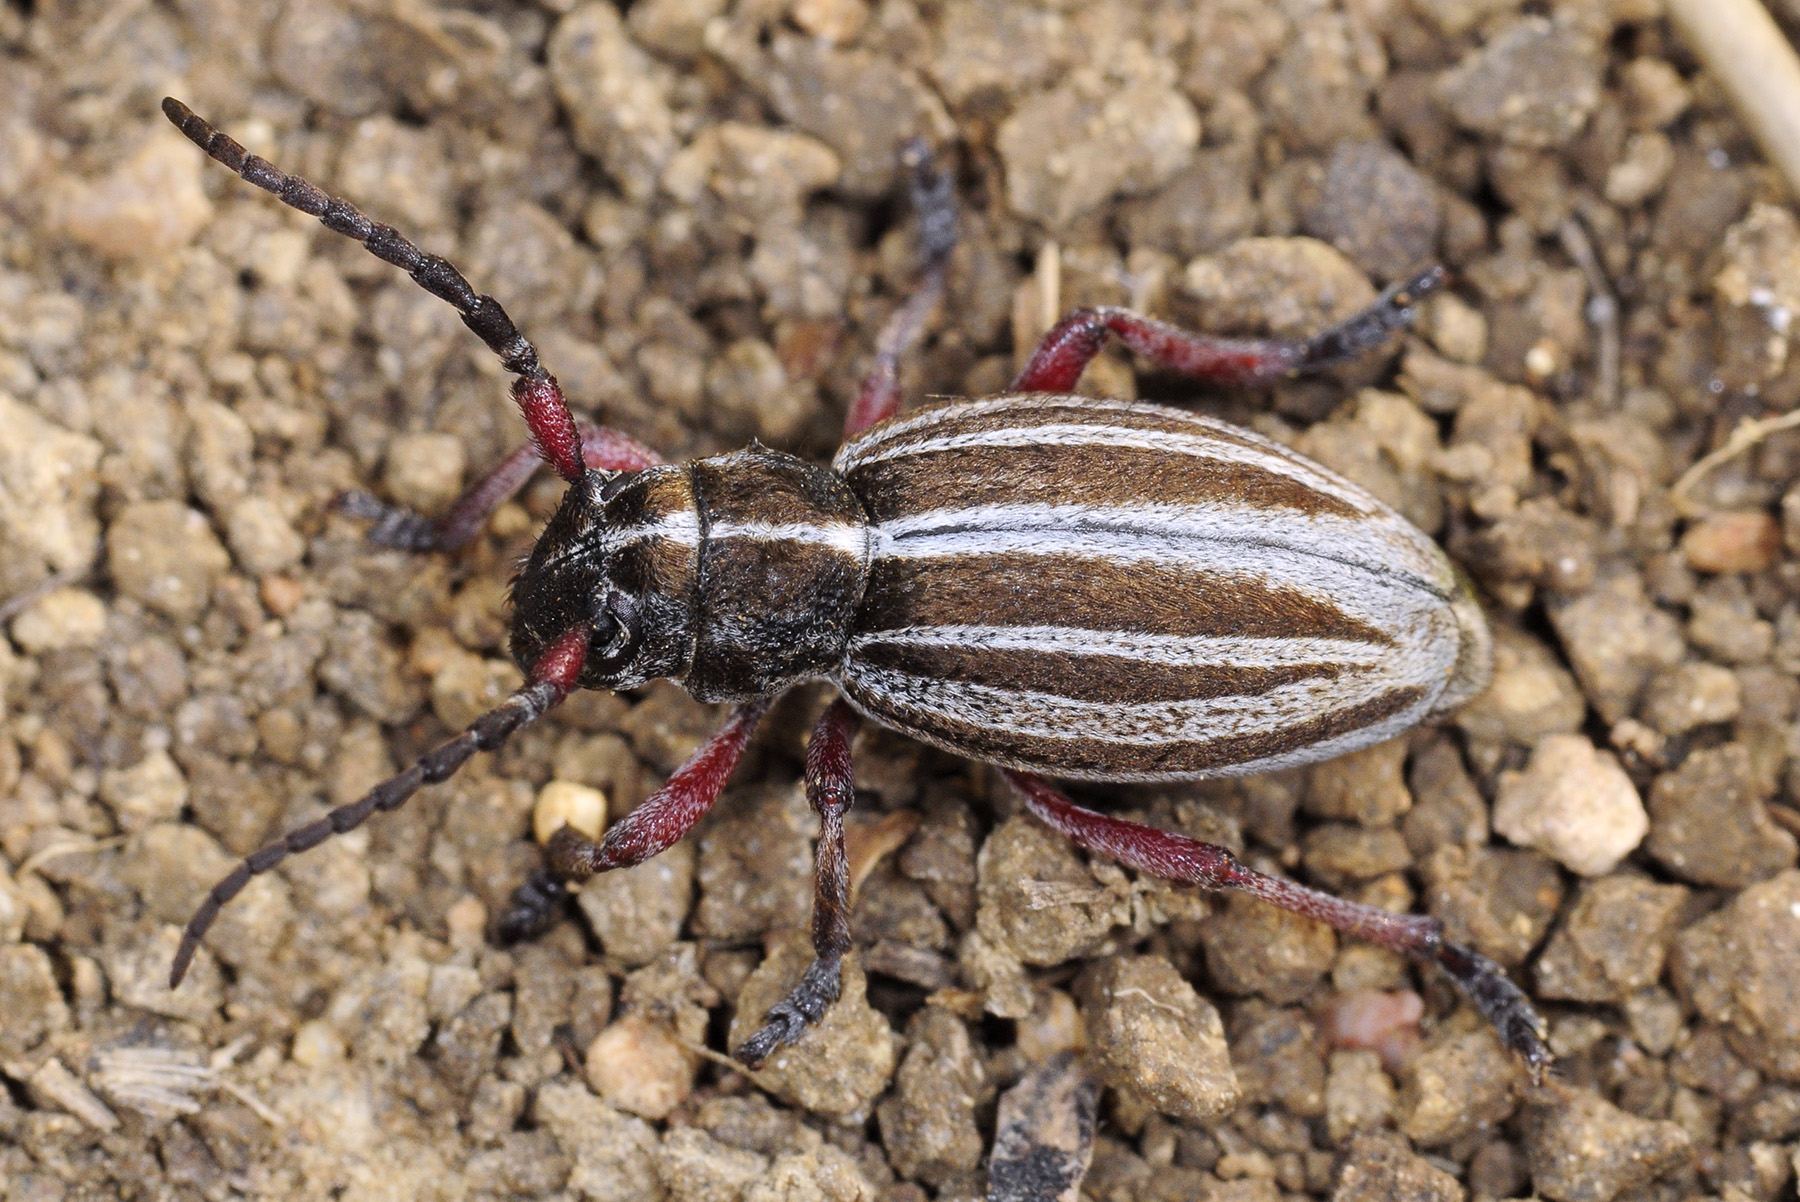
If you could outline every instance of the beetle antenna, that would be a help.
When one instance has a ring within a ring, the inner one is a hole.
[[[422,785],[440,783],[456,773],[476,752],[494,750],[513,732],[533,722],[564,699],[575,686],[582,669],[591,632],[583,625],[563,633],[539,658],[527,683],[500,705],[481,716],[460,734],[419,758],[410,768],[382,782],[359,800],[334,809],[320,819],[292,831],[243,859],[231,872],[213,887],[188,921],[173,961],[169,981],[171,990],[180,984],[202,939],[221,911],[255,876],[269,871],[289,856],[309,849],[336,835],[352,831],[377,812],[392,811],[406,802]]]
[[[476,293],[463,275],[447,260],[424,251],[392,227],[372,220],[351,204],[303,179],[283,172],[207,122],[178,100],[165,96],[161,109],[173,124],[210,157],[293,208],[317,218],[325,227],[359,241],[373,255],[406,271],[423,289],[453,306],[466,326],[484,341],[516,379],[512,391],[542,455],[566,481],[575,482],[585,474],[580,438],[571,412],[558,384],[541,365],[536,347],[520,333],[502,306],[491,296]]]

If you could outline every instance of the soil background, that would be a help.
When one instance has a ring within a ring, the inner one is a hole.
[[[1800,560],[1799,360],[1800,234],[1785,189],[1649,0],[1092,0],[666,0],[443,4],[417,0],[9,0],[0,6],[0,1138],[4,1198],[968,1199],[989,1195],[986,1162],[1012,1086],[1078,1071],[1103,1087],[1085,1194],[1093,1199],[1770,1199],[1791,1194],[1800,1135]],[[391,268],[208,162],[157,111],[165,93],[454,262],[506,305],[582,413],[680,458],[761,442],[826,458],[880,326],[912,286],[916,238],[897,150],[921,136],[956,177],[962,224],[946,297],[903,377],[914,399],[1001,391],[1036,337],[1073,304],[1115,303],[1218,333],[1301,335],[1352,312],[1429,260],[1456,279],[1383,353],[1261,394],[1207,392],[1106,353],[1081,390],[1188,403],[1290,442],[1368,487],[1442,540],[1476,582],[1497,630],[1496,685],[1449,724],[1308,771],[1189,787],[1078,790],[1078,796],[1235,848],[1254,864],[1382,905],[1434,913],[1540,999],[1559,1067],[1536,1087],[1441,976],[1244,899],[1200,898],[1075,852],[1031,821],[996,774],[873,730],[859,744],[857,959],[832,1018],[753,1081],[719,1057],[803,967],[813,822],[795,780],[822,686],[781,701],[714,815],[664,858],[592,885],[549,936],[503,948],[492,927],[537,858],[532,819],[630,810],[724,717],[671,687],[579,697],[445,784],[260,878],[225,912],[180,991],[163,984],[180,923],[238,856],[366,790],[506,695],[507,578],[562,492],[547,472],[455,556],[372,549],[334,500],[352,488],[434,512],[524,437],[498,364],[445,307]]]

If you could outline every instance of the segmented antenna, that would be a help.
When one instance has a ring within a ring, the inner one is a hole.
[[[542,366],[535,346],[521,334],[501,305],[489,295],[477,294],[462,274],[447,260],[425,252],[393,228],[369,218],[349,202],[332,196],[304,179],[283,172],[207,122],[178,100],[164,97],[162,111],[181,132],[210,156],[249,182],[273,194],[284,203],[319,220],[328,228],[358,241],[375,256],[406,271],[423,289],[454,307],[467,327],[483,340],[518,379],[511,389],[542,455],[566,481],[575,482],[586,473],[575,421],[558,384]]]

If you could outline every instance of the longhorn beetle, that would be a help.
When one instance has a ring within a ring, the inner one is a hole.
[[[220,909],[255,875],[404,801],[541,716],[577,688],[625,690],[670,677],[700,700],[735,702],[733,716],[656,792],[596,842],[565,826],[548,841],[549,880],[567,881],[642,862],[680,840],[716,801],[771,700],[795,683],[824,678],[841,692],[817,723],[805,761],[806,794],[819,815],[811,966],[735,1054],[752,1067],[800,1036],[839,996],[841,959],[851,946],[843,816],[853,797],[850,745],[865,716],[938,747],[998,764],[1033,814],[1080,845],[1153,875],[1210,889],[1236,889],[1445,969],[1535,1072],[1549,1064],[1540,1021],[1524,994],[1485,956],[1444,939],[1439,920],[1356,904],[1244,866],[1226,849],[1080,807],[1042,777],[1151,782],[1259,772],[1328,758],[1396,735],[1473,697],[1490,676],[1490,635],[1473,594],[1439,547],[1369,493],[1281,445],[1239,428],[1169,408],[1068,395],[1110,333],[1151,363],[1207,382],[1253,386],[1343,362],[1383,342],[1446,277],[1435,266],[1388,290],[1366,311],[1301,342],[1202,337],[1119,308],[1075,309],[1047,334],[1006,394],[899,415],[898,364],[941,295],[956,222],[950,181],[911,148],[923,264],[917,289],[881,332],[875,362],[847,414],[846,441],[829,468],[762,447],[671,465],[625,434],[576,421],[557,383],[499,304],[391,228],[253,154],[172,98],[163,112],[210,157],[395,266],[454,308],[516,378],[511,390],[533,437],[435,521],[357,497],[374,542],[420,551],[456,549],[546,460],[570,485],[515,583],[511,652],[528,678],[520,691],[362,798],[250,855],[212,889],[187,925],[170,973],[173,988]],[[517,924],[529,926],[555,888],[525,889]]]

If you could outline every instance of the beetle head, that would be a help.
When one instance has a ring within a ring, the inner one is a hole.
[[[513,585],[512,655],[522,666],[531,664],[557,636],[580,624],[593,632],[579,684],[583,688],[627,689],[658,678],[682,678],[692,659],[698,561],[699,530],[691,481],[685,468],[669,464],[623,475],[592,471],[568,490],[558,511],[546,527]]]

